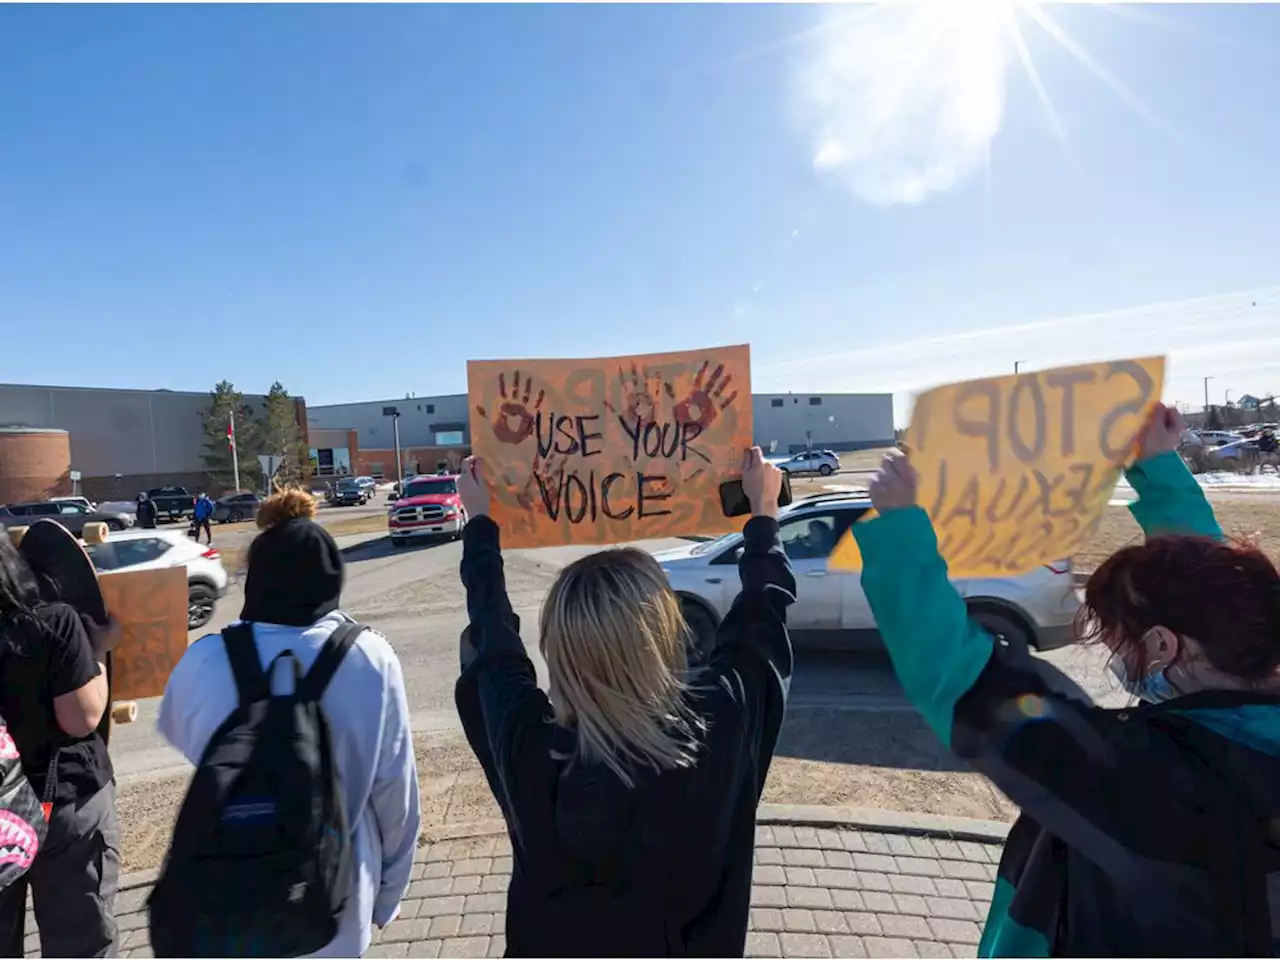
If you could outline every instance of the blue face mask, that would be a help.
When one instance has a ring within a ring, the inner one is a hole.
[[[1167,678],[1165,670],[1155,671],[1136,681],[1130,678],[1122,659],[1115,655],[1110,662],[1110,668],[1127,693],[1147,703],[1161,703],[1175,698],[1180,695]]]

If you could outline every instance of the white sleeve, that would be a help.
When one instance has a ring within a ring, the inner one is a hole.
[[[205,676],[212,683],[214,679],[204,667],[208,659],[206,652],[213,646],[213,642],[203,645],[198,641],[189,647],[176,665],[167,682],[156,722],[157,730],[163,739],[180,752],[193,766],[198,765],[205,746],[194,734],[193,727],[196,721],[196,708],[201,702],[200,695],[191,682]]]
[[[418,781],[405,687],[400,662],[392,651],[384,669],[383,723],[376,770],[370,801],[381,836],[383,858],[380,889],[375,900],[372,920],[379,926],[384,926],[394,918],[409,884],[421,821]]]

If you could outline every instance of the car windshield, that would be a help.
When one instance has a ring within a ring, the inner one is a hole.
[[[345,490],[358,489],[359,485],[357,480],[351,479],[345,479],[338,482],[338,489]]]
[[[691,549],[690,556],[702,556],[710,553],[714,553],[727,546],[732,542],[740,538],[741,534],[734,532],[699,544]]]
[[[440,479],[419,480],[408,483],[402,496],[406,498],[431,495],[449,495],[457,493],[457,484],[455,478],[438,478]]]

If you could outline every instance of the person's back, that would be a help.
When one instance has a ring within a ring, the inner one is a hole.
[[[320,954],[345,957],[362,953],[371,941],[371,924],[383,926],[394,918],[409,880],[420,822],[418,790],[408,710],[400,664],[387,639],[370,630],[363,631],[343,658],[321,700],[332,734],[332,754],[340,775],[355,864],[350,896],[336,937]],[[265,670],[279,653],[291,649],[303,671],[309,670],[330,634],[349,619],[337,609],[342,576],[340,555],[328,534],[309,520],[310,513],[281,519],[281,497],[290,503],[304,495],[291,491],[266,500],[258,524],[268,529],[251,545],[243,621],[251,623],[258,656]],[[215,732],[237,705],[238,695],[222,636],[214,633],[191,645],[168,681],[157,724],[160,733],[192,763],[197,764]],[[272,676],[273,691],[289,691],[292,677]]]
[[[706,669],[689,675],[685,662],[686,629],[678,604],[654,558],[637,550],[606,551],[580,560],[563,570],[544,605],[540,633],[551,679],[549,696],[539,690],[503,586],[497,527],[487,517],[487,497],[472,461],[458,482],[468,514],[462,571],[471,622],[463,642],[463,669],[455,694],[463,726],[507,821],[513,845],[513,873],[508,895],[506,936],[509,955],[729,955],[742,953],[747,929],[756,809],[783,716],[792,662],[784,615],[796,588],[773,520],[781,477],[756,451],[745,483],[757,514],[744,530],[743,591],[719,630],[717,647]],[[756,489],[766,474],[771,488]]]

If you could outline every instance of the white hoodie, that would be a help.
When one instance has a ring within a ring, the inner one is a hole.
[[[395,918],[410,878],[420,825],[418,783],[405,689],[399,660],[385,637],[367,629],[355,640],[327,687],[321,702],[332,730],[334,757],[340,774],[347,814],[353,831],[353,886],[336,938],[314,956],[359,956],[370,946],[373,925],[384,926]],[[212,633],[191,644],[168,680],[157,723],[160,734],[196,766],[209,741],[238,703],[238,694],[221,635]],[[328,636],[349,617],[334,611],[307,628],[260,623],[253,624],[254,638],[265,670],[280,652],[291,649],[305,671],[310,668]],[[291,681],[283,669],[272,677],[273,691],[289,692]]]

